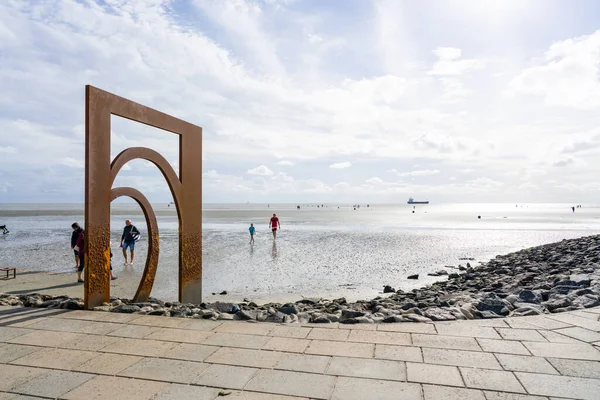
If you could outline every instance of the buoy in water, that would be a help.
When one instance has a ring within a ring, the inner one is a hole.
[[[479,219],[481,219],[481,216],[476,217]]]

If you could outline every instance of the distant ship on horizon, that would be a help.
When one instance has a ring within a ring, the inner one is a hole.
[[[429,204],[429,201],[415,201],[411,196],[406,204]]]

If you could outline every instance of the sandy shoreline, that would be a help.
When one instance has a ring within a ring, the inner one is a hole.
[[[480,266],[469,266],[449,272],[447,280],[407,292],[389,288],[390,294],[372,299],[350,302],[343,298],[332,299],[313,298],[284,303],[269,299],[267,305],[255,299],[232,299],[221,295],[206,295],[202,305],[183,304],[152,299],[145,303],[134,303],[129,300],[137,285],[135,275],[125,276],[116,281],[112,281],[111,294],[119,299],[98,308],[104,311],[124,312],[212,319],[232,319],[276,322],[331,323],[423,322],[533,315],[576,310],[600,305],[600,234],[539,246],[500,256]],[[55,296],[64,295],[76,298],[82,297],[83,286],[74,282],[71,274],[45,274],[24,272],[16,280],[4,281],[0,289],[5,295],[0,298],[0,303],[15,305],[23,304],[39,307],[67,307],[65,299],[57,300],[39,296],[28,297],[27,293],[42,293]],[[83,302],[70,300],[69,307],[83,307]]]
[[[74,267],[72,273],[50,273],[17,269],[17,279],[0,280],[0,293],[17,295],[38,293],[56,296],[67,296],[73,298],[83,298],[83,284],[76,282],[76,273]],[[243,296],[232,294],[225,295],[207,293],[203,294],[203,300],[210,303],[217,302],[229,302],[234,303],[243,302],[245,298],[257,303],[279,302],[283,303],[302,299],[303,297],[298,295],[282,296],[254,296],[250,294]],[[139,284],[140,279],[138,274],[130,273],[121,273],[117,280],[111,281],[111,296],[122,298],[132,298]],[[144,268],[140,266],[138,269]]]

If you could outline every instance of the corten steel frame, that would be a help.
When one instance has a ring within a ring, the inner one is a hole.
[[[153,285],[158,264],[159,246],[159,237],[155,214],[146,197],[136,189],[128,187],[111,188],[121,167],[131,160],[140,158],[151,162],[157,166],[165,178],[173,196],[179,219],[179,302],[200,304],[202,300],[202,156],[202,128],[150,108],[91,86],[86,85],[85,218],[85,270],[84,301],[86,310],[110,301],[110,203],[121,195],[131,197],[139,204],[144,213],[148,229],[149,245],[145,268],[134,301],[147,301]],[[111,115],[115,115],[179,135],[179,178],[165,158],[155,151],[147,148],[137,147],[125,149],[110,163],[111,138]]]

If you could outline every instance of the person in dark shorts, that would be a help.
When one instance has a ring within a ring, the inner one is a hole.
[[[277,229],[279,228],[280,230],[280,223],[278,218],[275,213],[273,216],[270,220],[269,227],[270,229],[271,227],[274,240],[276,240]]]
[[[80,283],[84,282],[81,276],[84,268],[85,249],[84,230],[80,228],[80,231],[78,235],[74,249],[78,251],[79,257],[79,264],[77,272],[78,278],[78,282]]]
[[[73,233],[72,231],[71,242],[71,249],[73,250],[75,259],[75,268],[79,268],[79,251],[74,249],[76,245],[77,241],[77,240],[82,230],[81,226],[76,222],[75,221],[72,225]]]
[[[121,240],[121,245],[125,261],[124,266],[133,265],[134,259],[135,236],[140,234],[139,230],[133,225],[132,226],[131,220],[127,219],[125,222],[126,226],[124,228]],[[127,255],[126,251],[128,247],[130,250],[130,262],[128,263],[127,259]]]

